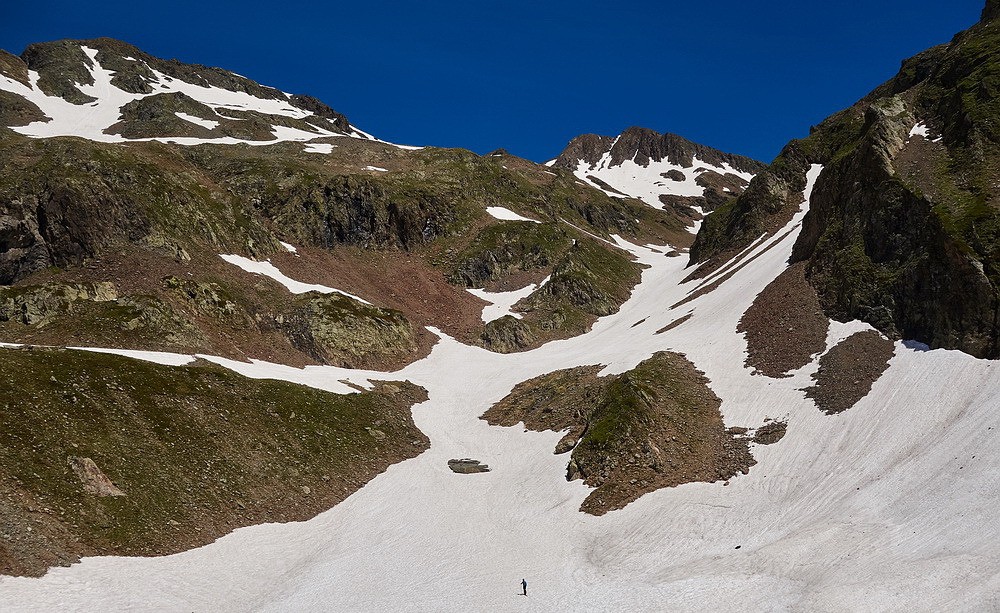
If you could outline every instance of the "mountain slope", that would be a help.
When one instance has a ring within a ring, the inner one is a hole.
[[[13,131],[0,130],[0,282],[39,289],[42,285],[115,282],[120,317],[79,317],[59,327],[46,317],[47,332],[10,325],[3,333],[8,341],[107,344],[123,348],[202,352],[303,364],[316,360],[345,365],[391,367],[425,354],[434,340],[422,327],[431,323],[456,336],[500,351],[516,351],[585,331],[597,317],[614,311],[637,280],[639,268],[610,236],[663,244],[689,241],[682,216],[651,210],[638,202],[609,197],[570,176],[505,154],[479,157],[465,151],[401,147],[378,141],[351,127],[345,118],[313,98],[289,95],[224,70],[160,60],[118,40],[98,39],[32,45],[18,58],[5,53],[0,60],[0,116]],[[366,309],[340,310],[360,328],[382,328],[381,338],[351,339],[337,333],[341,348],[315,341],[333,321],[316,322],[317,309],[290,300],[285,291],[272,284],[262,296],[248,290],[254,276],[220,265],[219,254],[283,260],[315,284],[371,299],[406,318],[386,331],[382,319],[362,315]],[[536,284],[531,298],[500,322],[482,320],[483,296],[524,288]],[[226,294],[225,303],[207,309],[182,296],[165,279],[191,277],[192,286]],[[400,253],[410,254],[408,270],[385,270],[404,284],[396,292],[365,272]],[[520,220],[489,214],[489,210],[521,211]],[[151,274],[137,273],[131,261],[141,262]],[[402,330],[408,338],[394,343],[388,337]],[[300,248],[293,257],[280,242]],[[550,285],[537,283],[559,270]],[[473,297],[465,288],[488,292]],[[80,305],[86,315],[97,307]]]
[[[333,136],[371,137],[352,127],[346,118],[312,97],[287,94],[222,69],[162,60],[120,41],[103,38],[83,41],[67,40],[29,45],[19,58],[6,53],[0,58],[1,119],[20,133],[32,137],[77,136],[107,142],[134,140],[154,140],[193,143],[201,142],[262,144],[267,142],[304,141]]]
[[[765,165],[746,157],[728,153],[695,143],[674,134],[661,134],[645,128],[630,127],[615,138],[588,134],[573,139],[556,159],[548,164],[555,168],[563,168],[572,172],[579,178],[611,195],[636,197],[656,208],[671,208],[694,220],[741,193],[749,181]]]
[[[752,182],[744,195],[709,218],[692,248],[692,263],[722,259],[783,224],[804,185],[805,170],[812,162],[825,165],[792,259],[806,262],[806,273],[826,313],[839,320],[862,319],[894,338],[914,339],[934,347],[954,348],[982,357],[1000,358],[1000,233],[1000,105],[1000,24],[990,3],[980,23],[941,46],[905,61],[899,74],[852,107],[819,124],[805,140],[791,142],[768,169]]]

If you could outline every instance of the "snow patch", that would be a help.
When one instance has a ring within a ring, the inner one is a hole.
[[[212,120],[207,120],[182,112],[175,112],[175,115],[180,118],[191,123],[210,129],[214,129],[218,126],[220,122]]]
[[[336,145],[325,143],[310,143],[305,145],[303,151],[306,153],[330,154]]]
[[[481,318],[485,324],[509,315],[521,320],[522,315],[512,310],[513,305],[530,295],[549,281],[550,277],[548,276],[538,284],[531,284],[521,289],[504,292],[490,292],[483,289],[466,289],[469,293],[489,303],[482,311]]]
[[[372,304],[362,298],[341,290],[318,284],[310,284],[297,281],[287,276],[279,270],[269,261],[257,261],[242,256],[230,254],[220,254],[220,257],[229,263],[235,265],[247,272],[268,277],[284,286],[293,294],[300,294],[313,291],[325,294],[334,293],[340,294],[366,304]]]
[[[504,207],[495,206],[491,206],[486,208],[487,213],[497,219],[507,221],[522,221],[534,223],[542,223],[539,221],[525,217],[511,210]]]

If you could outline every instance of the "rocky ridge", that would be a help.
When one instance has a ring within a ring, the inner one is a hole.
[[[825,314],[842,322],[860,318],[891,338],[914,339],[935,348],[959,349],[978,357],[1000,358],[1000,291],[1000,191],[1000,135],[996,128],[1000,114],[996,92],[1000,84],[1000,26],[994,1],[986,5],[981,22],[946,43],[905,61],[898,75],[854,105],[817,125],[807,138],[789,143],[771,166],[757,176],[743,194],[708,217],[692,247],[691,262],[707,270],[723,262],[764,233],[772,233],[787,221],[800,201],[807,169],[813,164],[824,165],[791,260],[805,263],[806,277],[816,291]]]

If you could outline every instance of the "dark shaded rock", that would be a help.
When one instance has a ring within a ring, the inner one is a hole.
[[[987,0],[986,5],[981,14],[981,21],[985,22],[1000,18],[1000,0]]]
[[[52,120],[44,114],[37,105],[18,95],[8,91],[0,90],[0,125],[7,126],[24,126],[34,122],[47,122]]]
[[[679,170],[673,169],[661,175],[676,182],[682,182],[686,180],[685,174]]]

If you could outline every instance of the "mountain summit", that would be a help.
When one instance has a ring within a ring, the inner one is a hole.
[[[575,137],[557,158],[548,164],[554,167],[567,169],[584,181],[610,194],[636,197],[657,208],[673,207],[697,218],[703,213],[713,210],[728,199],[741,193],[752,177],[766,165],[744,156],[722,152],[670,133],[662,134],[646,128],[630,127],[616,137],[588,134]]]
[[[102,38],[90,40],[65,40],[29,45],[19,57],[0,51],[0,123],[30,137],[75,136],[106,142],[121,142],[131,140],[161,140],[192,144],[204,142],[260,144],[287,141],[306,141],[333,136],[371,137],[350,125],[346,117],[311,96],[289,94],[222,69],[159,59],[117,39]]]

